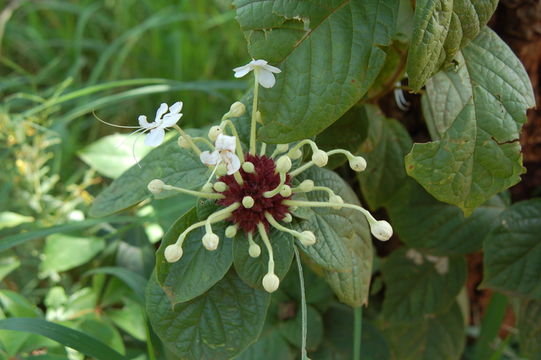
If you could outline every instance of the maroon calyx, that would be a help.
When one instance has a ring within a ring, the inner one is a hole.
[[[245,196],[251,196],[254,200],[254,206],[248,209],[241,206],[232,213],[232,217],[228,219],[246,232],[250,233],[255,231],[258,223],[263,223],[266,229],[269,230],[269,224],[264,215],[266,211],[275,219],[279,221],[283,219],[289,211],[289,207],[282,203],[284,199],[290,199],[292,196],[284,197],[278,194],[270,198],[263,197],[264,192],[274,190],[280,183],[280,176],[275,171],[276,166],[274,160],[266,156],[261,156],[246,154],[245,159],[254,165],[255,173],[247,173],[241,168],[239,171],[243,179],[243,184],[239,185],[233,175],[224,175],[217,180],[223,182],[229,187],[226,191],[222,192],[225,198],[218,200],[218,204],[224,206],[228,206],[236,202],[241,202]],[[287,174],[285,184],[290,186],[290,176]]]

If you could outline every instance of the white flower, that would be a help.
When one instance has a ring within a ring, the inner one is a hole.
[[[183,103],[181,102],[177,102],[169,107],[165,102],[161,104],[156,113],[155,120],[149,124],[145,115],[140,115],[138,119],[140,127],[136,132],[142,131],[144,133],[149,131],[145,138],[145,145],[155,147],[159,145],[163,142],[165,134],[165,129],[176,124],[182,116],[181,110]]]
[[[276,81],[273,73],[279,73],[282,71],[274,66],[268,65],[268,61],[262,60],[252,60],[251,62],[243,66],[232,69],[236,73],[233,75],[237,78],[243,77],[251,71],[253,71],[257,74],[257,78],[260,85],[266,88],[270,88],[274,86]]]
[[[223,162],[226,166],[228,175],[231,175],[240,169],[240,160],[235,153],[236,143],[236,137],[220,134],[216,137],[215,146],[215,150],[211,154],[209,151],[205,151],[200,154],[200,159],[206,166],[216,166]]]

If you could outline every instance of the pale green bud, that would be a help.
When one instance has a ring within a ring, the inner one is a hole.
[[[392,237],[393,233],[393,230],[391,226],[388,222],[384,220],[381,220],[371,224],[370,225],[371,234],[379,240],[384,241],[388,240]]]
[[[246,110],[246,108],[244,104],[240,102],[237,101],[232,104],[229,111],[226,116],[229,117],[239,117],[245,114]]]
[[[148,183],[147,187],[150,192],[155,195],[160,193],[164,190],[165,184],[162,180],[158,179],[154,179]]]
[[[225,236],[229,238],[232,238],[236,236],[238,230],[236,225],[231,225],[227,227],[225,231]]]
[[[285,155],[279,158],[276,163],[276,171],[280,173],[286,173],[291,169],[292,165],[291,159],[289,156]]]
[[[214,183],[213,187],[216,192],[222,192],[226,191],[228,187],[227,186],[224,182],[219,181],[215,183]]]
[[[222,134],[223,133],[223,129],[219,126],[212,126],[209,130],[208,135],[209,139],[214,142],[217,139],[218,135]]]
[[[182,148],[190,148],[190,146],[191,146],[189,142],[185,137],[181,135],[177,140],[178,145]]]
[[[321,167],[327,165],[328,161],[328,156],[326,152],[322,150],[318,150],[312,154],[312,160],[316,166]]]
[[[255,202],[253,198],[250,196],[245,196],[242,200],[242,205],[246,208],[248,209],[253,207]]]
[[[283,185],[282,189],[280,191],[280,195],[283,197],[289,197],[292,193],[291,187],[288,185]]]
[[[254,243],[249,247],[249,253],[250,257],[255,258],[259,257],[261,253],[261,249],[259,245]]]
[[[277,290],[279,286],[280,282],[279,278],[273,273],[267,273],[264,277],[262,281],[262,284],[264,288],[267,292],[271,293]]]
[[[314,181],[309,179],[305,180],[299,185],[299,189],[304,192],[309,192],[313,190],[315,186]]]
[[[255,172],[255,168],[253,164],[253,163],[247,161],[242,164],[242,166],[243,170],[247,173],[253,173]]]
[[[315,244],[316,240],[316,238],[313,232],[309,231],[303,231],[301,234],[301,238],[299,239],[303,246],[311,246]]]
[[[355,172],[360,172],[365,170],[367,165],[366,161],[363,157],[359,156],[356,156],[349,159],[349,164],[352,170],[357,171]]]
[[[206,249],[212,251],[217,249],[219,242],[219,238],[216,234],[212,233],[206,233],[203,237],[202,242],[203,244]]]
[[[182,257],[183,253],[181,246],[180,246],[175,243],[171,245],[167,246],[164,252],[164,256],[168,263],[173,263],[177,261]]]

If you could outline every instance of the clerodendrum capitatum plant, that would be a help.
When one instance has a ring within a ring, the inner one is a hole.
[[[343,149],[321,150],[313,140],[305,139],[294,143],[274,145],[256,141],[257,125],[265,121],[258,109],[259,87],[272,88],[276,82],[275,75],[282,71],[263,60],[253,60],[246,65],[234,69],[237,79],[252,72],[255,79],[250,109],[241,101],[233,103],[218,125],[211,126],[206,137],[190,135],[179,126],[183,102],[176,102],[170,106],[164,103],[158,108],[154,121],[149,123],[145,115],[138,116],[139,125],[133,134],[145,134],[145,145],[157,147],[165,140],[165,128],[177,129],[179,138],[163,146],[178,147],[166,156],[177,157],[178,165],[184,167],[199,162],[193,169],[194,175],[183,174],[177,180],[175,172],[163,177],[164,170],[157,165],[147,171],[157,177],[148,182],[148,191],[158,197],[166,193],[188,194],[199,199],[198,207],[184,214],[166,234],[158,251],[155,278],[149,287],[148,310],[151,321],[162,340],[181,356],[187,351],[194,351],[194,359],[207,354],[219,353],[227,357],[238,353],[257,338],[264,323],[269,294],[275,292],[288,272],[294,253],[298,263],[300,259],[297,247],[312,261],[326,271],[328,278],[350,276],[351,285],[330,281],[336,288],[337,295],[353,305],[359,306],[366,301],[371,268],[372,251],[367,233],[361,232],[369,229],[374,237],[383,241],[390,239],[393,233],[391,225],[385,220],[376,220],[369,211],[359,205],[355,195],[334,173],[319,168],[327,166],[330,156],[344,156],[355,173],[366,169],[366,159]],[[174,323],[189,314],[194,306],[207,306],[201,298],[215,297],[228,299],[208,314],[210,322],[217,322],[226,327],[228,319],[220,311],[233,311],[245,323],[239,328],[233,328],[225,334],[234,337],[229,341],[214,341],[210,333],[193,334],[185,327],[179,327]],[[183,337],[200,336],[201,348],[184,349]],[[355,261],[347,252],[360,252],[364,262]],[[302,354],[306,357],[306,324],[304,324]],[[304,280],[300,278],[300,290],[304,297]],[[337,243],[329,240],[337,237],[344,237]],[[148,161],[139,165],[145,172]],[[303,302],[303,317],[306,318],[306,304]],[[123,191],[112,186],[108,191]],[[361,233],[354,231],[353,227],[360,227]],[[316,209],[326,210],[320,214]]]
[[[541,268],[536,251],[541,222],[521,221],[524,217],[541,219],[541,204],[538,200],[510,205],[505,190],[517,183],[524,171],[518,139],[526,110],[535,104],[531,85],[521,63],[503,41],[486,25],[498,1],[363,0],[353,1],[267,1],[235,0],[237,20],[245,36],[252,61],[233,70],[236,78],[253,76],[253,85],[208,129],[186,129],[182,120],[183,102],[159,105],[153,122],[141,115],[133,133],[154,149],[96,197],[91,212],[98,217],[150,202],[157,218],[168,215],[161,205],[172,202],[176,220],[162,236],[154,270],[147,287],[146,308],[151,325],[171,359],[308,359],[356,359],[362,357],[388,359],[459,359],[465,347],[467,254],[484,250],[483,286],[525,298],[519,309],[541,309],[538,275]],[[432,140],[415,145],[405,123],[387,117],[412,118],[410,107],[423,112],[424,124],[417,138]],[[537,331],[524,314],[519,322],[531,333]],[[481,344],[473,350],[481,360],[488,345]],[[370,306],[362,317],[361,309],[370,299]]]

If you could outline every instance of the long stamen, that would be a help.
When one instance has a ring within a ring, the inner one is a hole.
[[[220,210],[208,216],[208,217],[205,224],[205,228],[207,233],[213,233],[211,226],[212,222],[216,222],[215,219],[218,218],[225,216],[225,218],[229,217],[232,213],[232,212],[240,207],[240,203],[237,202],[232,204],[227,207]]]
[[[350,165],[354,171],[362,171],[366,166],[366,162],[363,158],[359,156],[355,156],[350,152],[346,150],[342,149],[334,149],[326,152],[327,156],[333,156],[331,155],[341,154],[345,155],[350,162]],[[295,176],[310,168],[316,163],[312,160],[301,166],[290,173],[291,176]]]
[[[107,125],[119,128],[137,129],[141,127],[139,126],[127,126],[117,125],[107,122],[103,120],[99,117],[98,117],[94,111],[92,111],[93,116],[99,121]]]
[[[287,144],[278,144],[273,152],[270,157],[273,158],[275,158],[275,156],[279,155],[279,154],[287,152],[289,148],[289,145]]]
[[[239,136],[235,126],[231,120],[224,120],[220,125],[220,127],[225,128],[227,125],[236,139],[236,153],[239,158],[242,164],[245,160],[243,151]]]
[[[250,140],[250,144],[249,153],[255,156],[256,150],[256,126],[258,99],[258,90],[259,86],[258,81],[258,72],[256,68],[254,71],[254,83],[253,98],[253,102],[251,118]]]
[[[182,246],[183,243],[188,234],[192,231],[200,227],[201,227],[205,226],[208,219],[206,220],[200,221],[193,224],[183,231],[179,236],[176,242],[175,241],[175,245],[180,246]],[[215,217],[212,219],[211,223],[214,223],[219,222],[226,219],[231,215],[229,214],[222,214],[221,216]]]
[[[259,257],[260,253],[261,253],[261,249],[258,244],[257,245],[253,239],[253,233],[247,233],[248,240],[249,244],[249,255],[253,258]]]
[[[243,185],[244,182],[242,177],[240,173],[238,171],[233,174],[233,175],[236,181],[239,185]]]
[[[176,124],[173,127],[179,132],[180,136],[184,136],[182,137],[189,143],[191,147],[197,155],[201,155],[201,151],[198,146],[194,143],[189,135]]]
[[[315,142],[311,140],[307,139],[305,139],[299,142],[289,150],[289,154],[292,154],[298,150],[300,150],[304,145],[309,144],[313,152],[315,152],[319,149],[318,148]]]
[[[191,195],[199,197],[201,197],[209,199],[223,199],[225,196],[221,194],[211,193],[207,193],[199,191],[190,190],[182,188],[164,184],[163,186],[163,190],[171,190]]]
[[[295,237],[305,246],[310,246],[314,244],[316,240],[315,235],[310,231],[305,231],[302,233],[292,229],[290,229],[282,225],[269,213],[265,212],[264,216],[271,225],[278,230],[284,232],[288,233]]]
[[[345,203],[323,202],[310,201],[292,200],[285,200],[281,202],[286,206],[309,207],[337,207],[350,208],[361,212],[367,219],[370,224],[378,222],[372,215],[369,211],[360,206],[352,204]]]
[[[264,226],[262,223],[258,223],[257,227],[260,235],[267,249],[269,257],[268,266],[268,272],[263,278],[262,284],[266,291],[270,293],[275,291],[279,286],[280,281],[278,277],[274,274],[274,259],[272,247]]]
[[[267,145],[266,143],[262,143],[261,145],[260,152],[260,156],[264,156],[266,153],[266,149]]]
[[[195,137],[190,139],[195,143],[196,142],[201,142],[208,146],[211,150],[214,150],[215,148],[214,144],[213,144],[207,139],[203,137]]]

